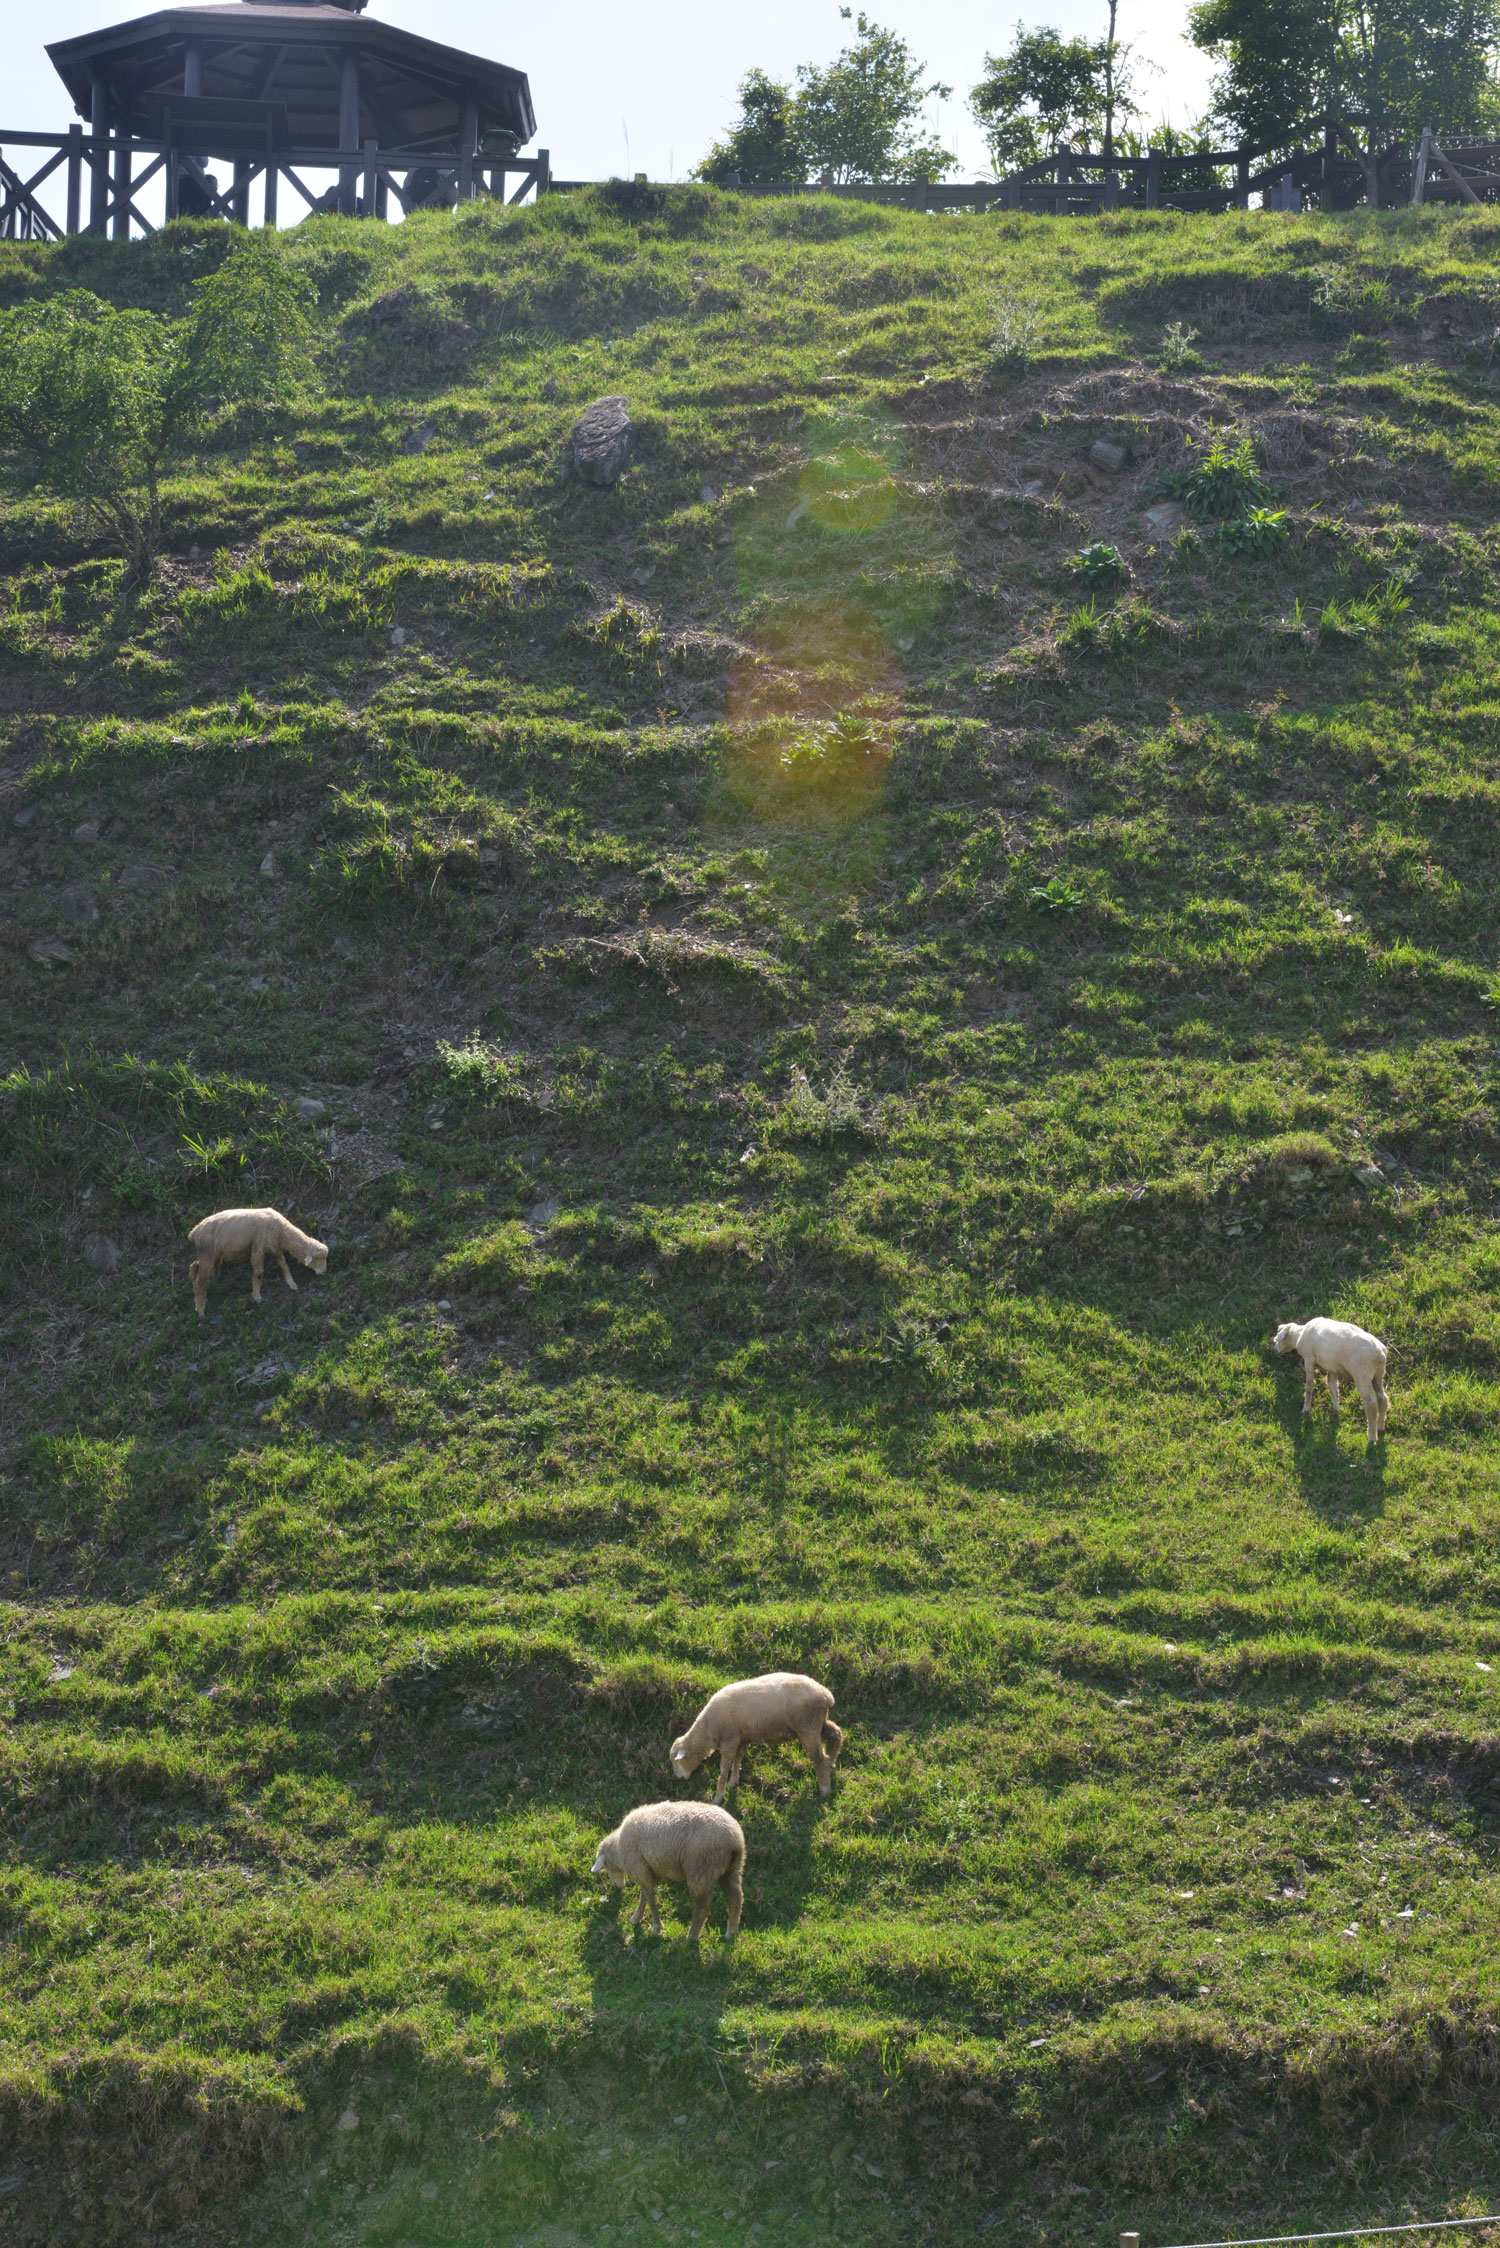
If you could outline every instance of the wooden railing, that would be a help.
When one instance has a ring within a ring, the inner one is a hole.
[[[264,224],[279,224],[282,184],[291,188],[309,211],[338,211],[350,216],[389,217],[393,203],[402,212],[433,204],[448,206],[483,194],[514,202],[547,192],[551,184],[549,152],[499,160],[479,150],[464,156],[421,150],[383,149],[371,139],[357,151],[291,146],[227,159],[230,176],[222,186],[207,165],[216,160],[163,141],[122,135],[92,135],[76,124],[63,134],[0,130],[0,240],[50,240],[81,232],[108,233],[119,239],[156,230],[137,198],[163,172],[166,220],[189,214],[251,222],[253,187]],[[40,190],[51,182],[62,197],[62,214],[42,200]],[[310,187],[303,173],[336,173],[326,188]],[[45,159],[27,175],[32,157],[42,151]]]
[[[81,232],[108,233],[118,239],[155,230],[138,203],[143,189],[163,173],[165,218],[194,214],[251,224],[253,188],[264,224],[279,224],[283,183],[311,210],[381,218],[435,204],[445,208],[484,195],[515,202],[552,192],[579,192],[600,182],[553,179],[548,151],[510,158],[381,148],[372,139],[356,150],[270,146],[226,159],[231,174],[223,185],[206,167],[211,158],[165,140],[89,133],[76,123],[64,134],[0,130],[0,239],[46,241]],[[724,185],[754,197],[823,193],[921,210],[994,209],[1079,216],[1130,208],[1210,212],[1249,207],[1254,196],[1281,210],[1377,208],[1418,200],[1500,200],[1500,143],[1425,131],[1419,145],[1382,141],[1366,120],[1320,118],[1301,128],[1319,138],[1286,154],[1255,147],[1132,156],[1062,149],[1001,179],[880,184],[795,181],[743,182],[731,177]],[[326,187],[309,186],[305,173],[336,174]],[[640,176],[630,186],[659,193]],[[52,205],[39,193],[51,185]]]

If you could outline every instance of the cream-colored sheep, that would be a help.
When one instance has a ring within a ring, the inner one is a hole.
[[[1372,1334],[1350,1323],[1324,1318],[1315,1318],[1302,1324],[1282,1323],[1273,1338],[1276,1350],[1283,1354],[1295,1350],[1302,1356],[1305,1371],[1304,1416],[1312,1411],[1318,1372],[1326,1376],[1335,1420],[1340,1411],[1340,1379],[1349,1379],[1357,1388],[1364,1404],[1368,1443],[1375,1445],[1385,1428],[1389,1404],[1384,1379],[1388,1356],[1386,1346]]]
[[[835,1698],[833,1692],[807,1675],[777,1672],[724,1686],[711,1697],[687,1731],[674,1742],[669,1755],[674,1776],[685,1779],[715,1750],[719,1757],[719,1779],[714,1801],[722,1804],[729,1787],[738,1784],[744,1749],[748,1744],[799,1741],[813,1765],[822,1795],[830,1793],[834,1762],[843,1746],[843,1731],[827,1716]]]
[[[694,1802],[662,1802],[636,1808],[600,1843],[592,1871],[606,1874],[617,1887],[636,1882],[640,1892],[631,1925],[639,1927],[648,1906],[656,1934],[662,1933],[655,1886],[661,1881],[682,1883],[688,1888],[693,1906],[688,1940],[698,1940],[711,1908],[715,1886],[723,1889],[727,1904],[726,1934],[732,1938],[739,1928],[743,1906],[744,1834],[738,1822],[722,1808]]]
[[[307,1235],[272,1207],[223,1210],[198,1221],[187,1237],[196,1254],[188,1268],[198,1317],[204,1317],[209,1283],[223,1265],[247,1260],[251,1261],[253,1301],[260,1304],[263,1269],[268,1255],[278,1262],[287,1287],[297,1291],[287,1263],[288,1252],[317,1273],[325,1272],[328,1252],[325,1244]]]

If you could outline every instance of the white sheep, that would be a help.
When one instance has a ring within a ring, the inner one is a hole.
[[[1346,1378],[1356,1385],[1364,1405],[1368,1444],[1375,1444],[1385,1429],[1389,1402],[1384,1379],[1388,1356],[1386,1346],[1375,1336],[1352,1323],[1316,1317],[1302,1324],[1282,1323],[1273,1339],[1277,1353],[1299,1352],[1305,1367],[1304,1415],[1311,1414],[1318,1372],[1326,1375],[1335,1420],[1340,1410],[1340,1378]]]
[[[592,1872],[606,1874],[618,1888],[634,1881],[640,1892],[631,1925],[638,1928],[649,1906],[656,1935],[662,1932],[655,1885],[660,1881],[685,1883],[693,1903],[688,1940],[697,1942],[707,1919],[716,1886],[723,1889],[727,1904],[726,1936],[733,1937],[739,1928],[743,1906],[744,1834],[739,1824],[726,1810],[696,1802],[663,1802],[635,1808],[599,1845]]]
[[[827,1716],[835,1698],[832,1691],[807,1675],[777,1672],[727,1685],[712,1695],[686,1732],[671,1745],[670,1760],[675,1777],[686,1778],[715,1750],[719,1757],[719,1780],[713,1802],[722,1803],[729,1788],[738,1783],[744,1749],[748,1744],[799,1741],[817,1773],[820,1794],[830,1793],[833,1765],[843,1745],[843,1731]]]
[[[278,1262],[287,1287],[295,1292],[297,1287],[286,1262],[288,1252],[319,1274],[326,1270],[328,1247],[304,1233],[273,1208],[226,1209],[202,1219],[191,1230],[187,1238],[196,1253],[188,1268],[198,1317],[204,1317],[209,1283],[222,1265],[250,1259],[253,1301],[260,1304],[263,1267],[268,1254]]]

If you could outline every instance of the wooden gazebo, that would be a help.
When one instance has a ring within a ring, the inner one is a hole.
[[[51,144],[69,167],[69,227],[129,235],[132,220],[147,227],[134,199],[149,179],[164,170],[167,218],[202,212],[249,221],[249,188],[261,179],[266,223],[277,223],[278,182],[286,179],[311,207],[385,217],[391,192],[403,206],[464,200],[485,185],[504,191],[506,169],[523,174],[518,192],[546,185],[546,155],[518,164],[517,153],[536,131],[528,80],[519,69],[431,41],[363,13],[364,0],[188,0],[120,24],[51,44],[47,51],[88,130],[67,137],[6,134],[7,143]],[[299,172],[338,167],[338,184],[319,194],[306,185]],[[233,175],[223,187],[206,167],[227,160]],[[79,208],[82,167],[88,172],[88,215]]]

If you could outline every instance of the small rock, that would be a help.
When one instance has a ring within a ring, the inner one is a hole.
[[[404,455],[417,455],[423,453],[434,440],[437,433],[431,424],[424,422],[411,429],[402,441],[400,449]]]
[[[247,989],[253,992],[265,992],[269,987],[269,979],[264,976],[259,976],[248,979]]]
[[[34,806],[27,806],[18,811],[13,817],[13,826],[24,830],[34,824],[38,815],[38,808]]]
[[[439,1299],[435,1307],[440,1311],[451,1311],[453,1307],[451,1300],[447,1299]]]
[[[405,629],[399,626],[394,626],[390,634],[390,642],[393,647],[399,648],[406,643],[407,635]]]
[[[700,485],[698,497],[701,503],[707,506],[712,506],[716,504],[719,498],[719,494],[713,486],[705,481]]]
[[[34,940],[27,946],[28,956],[35,962],[44,966],[64,965],[73,963],[75,956],[71,948],[60,940],[55,938]]]
[[[268,851],[261,862],[259,870],[262,877],[273,878],[277,875],[277,865],[274,851]]]
[[[1310,1183],[1314,1175],[1312,1169],[1307,1167],[1296,1167],[1288,1170],[1285,1174],[1285,1183],[1289,1185],[1298,1186]]]
[[[624,396],[612,395],[594,401],[579,418],[573,431],[572,456],[575,473],[586,483],[605,488],[614,485],[627,463],[634,446],[635,432]]]
[[[424,2180],[419,2189],[421,2198],[427,2201],[432,2201],[438,2198],[438,2186],[433,2182]]]
[[[1372,1164],[1362,1164],[1354,1168],[1353,1175],[1357,1182],[1366,1187],[1384,1184],[1384,1172]]]
[[[57,1661],[49,1673],[48,1684],[58,1684],[64,1682],[74,1674],[75,1666],[69,1662]]]
[[[1118,473],[1125,467],[1128,455],[1125,447],[1102,439],[1094,442],[1089,449],[1089,459],[1095,465],[1111,473]]]
[[[1391,1172],[1399,1168],[1399,1161],[1391,1152],[1378,1148],[1371,1150],[1371,1160],[1385,1172]]]
[[[168,875],[160,867],[144,864],[125,867],[116,878],[116,888],[128,891],[147,891],[164,887],[168,880]]]
[[[359,2126],[359,2119],[355,2110],[351,2107],[345,2109],[338,2119],[338,2129],[343,2132],[354,2132]]]
[[[1042,495],[1045,488],[1043,479],[1033,477],[1021,485],[1021,496],[1028,499],[1039,499]]]
[[[73,831],[74,840],[82,843],[91,844],[98,841],[100,830],[100,823],[96,820],[88,820],[79,824]]]
[[[560,1198],[550,1197],[538,1203],[528,1210],[526,1222],[535,1229],[546,1230],[561,1212],[562,1204]]]
[[[1180,502],[1168,500],[1146,509],[1144,519],[1158,535],[1167,535],[1179,529],[1186,520],[1186,511]]]
[[[79,884],[66,886],[60,893],[59,902],[65,918],[77,925],[87,925],[98,918],[98,906],[94,892],[86,885]]]
[[[299,1116],[305,1119],[314,1119],[325,1114],[327,1110],[327,1103],[323,1100],[308,1096],[301,1096],[296,1098],[294,1105]]]
[[[82,1246],[83,1261],[93,1270],[106,1274],[112,1274],[118,1270],[123,1258],[123,1252],[120,1246],[106,1234],[92,1234],[86,1238]]]

